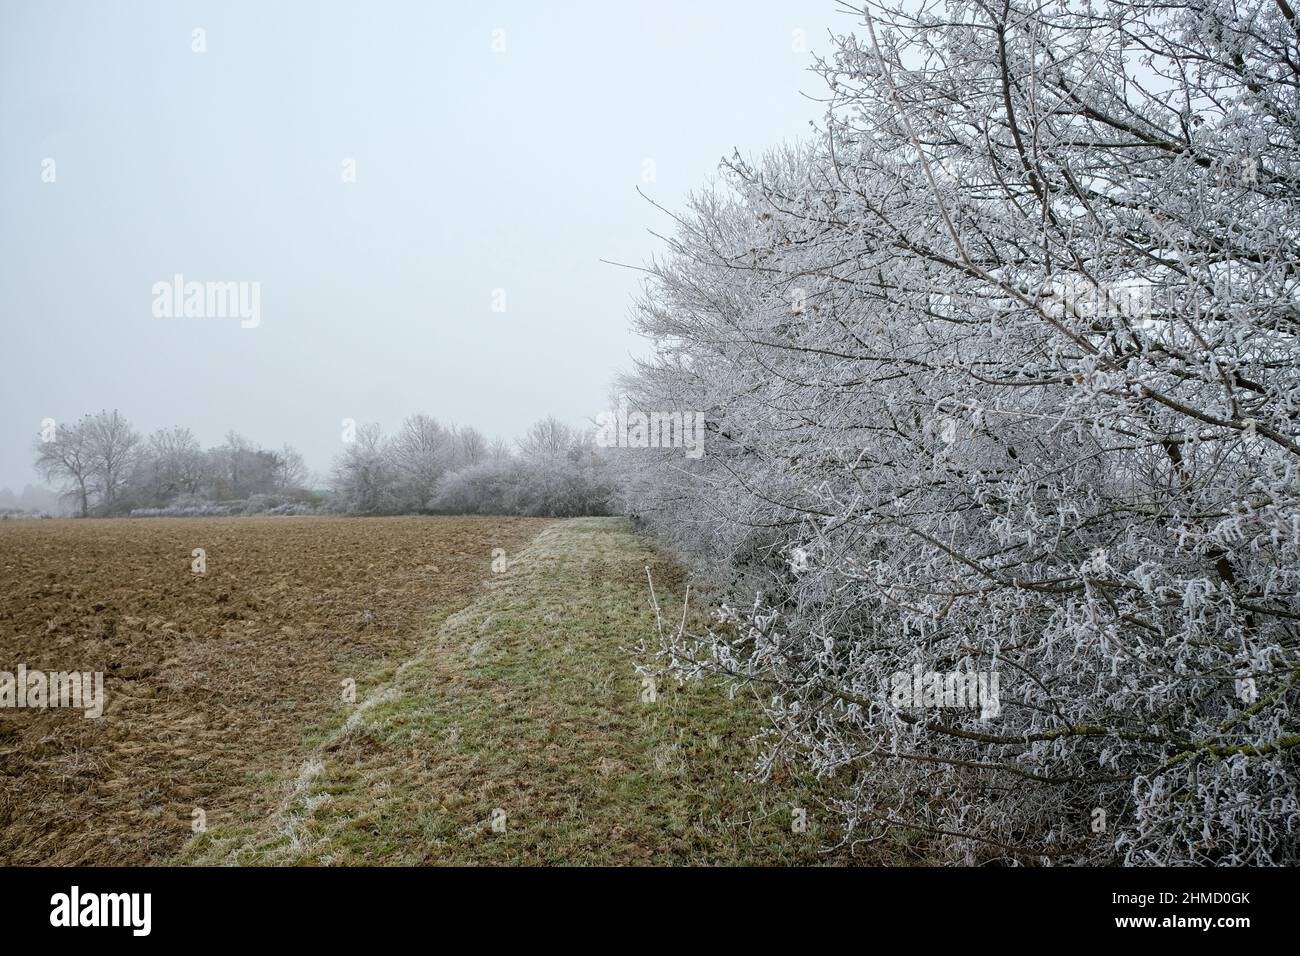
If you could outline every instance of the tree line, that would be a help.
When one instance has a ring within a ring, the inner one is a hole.
[[[378,424],[363,424],[348,432],[326,478],[313,479],[301,454],[289,445],[267,450],[232,430],[218,446],[204,449],[188,427],[161,428],[145,437],[117,410],[96,413],[48,429],[35,442],[36,468],[46,480],[57,485],[77,516],[131,516],[343,513],[361,515],[431,513],[569,516],[607,513],[611,490],[605,467],[592,445],[590,432],[572,428],[552,417],[535,423],[514,447],[499,439],[490,443],[477,429],[444,424],[425,414],[410,415],[395,434],[386,436]]]
[[[309,475],[302,455],[287,444],[276,450],[263,449],[235,431],[228,432],[221,444],[204,450],[191,430],[183,427],[161,428],[144,437],[118,410],[88,414],[75,421],[51,427],[34,441],[35,467],[45,480],[57,484],[79,517],[121,515],[173,506],[190,507],[205,503],[261,502],[264,510],[274,506],[265,503],[274,496],[282,503],[295,501],[309,507],[315,499],[305,486]]]
[[[333,487],[339,509],[351,514],[397,514],[402,513],[489,514],[564,517],[608,514],[612,489],[608,466],[594,446],[590,430],[575,429],[551,416],[534,423],[514,447],[500,440],[489,443],[475,429],[446,426],[430,416],[421,414],[408,417],[396,433],[387,437],[377,424],[362,425],[333,464]]]

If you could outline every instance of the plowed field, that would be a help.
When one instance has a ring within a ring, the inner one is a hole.
[[[356,697],[406,659],[437,624],[470,601],[491,576],[493,549],[515,554],[548,523],[541,518],[401,518],[388,519],[284,518],[0,521],[0,671],[103,671],[105,708],[99,720],[69,709],[0,709],[0,864],[133,864],[166,861],[190,836],[198,818],[212,824],[270,813],[271,782],[296,766],[309,742],[304,732],[348,711],[345,682],[356,681]],[[191,569],[197,547],[207,554],[204,574]]]

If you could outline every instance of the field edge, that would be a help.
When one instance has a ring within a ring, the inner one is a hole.
[[[652,567],[661,601],[685,579],[682,571],[620,517],[559,520],[543,529],[469,605],[430,626],[427,640],[340,723],[321,734],[318,747],[280,787],[283,795],[275,814],[248,829],[200,834],[174,860],[197,865],[798,864],[845,862],[844,853],[826,851],[831,837],[818,810],[824,796],[819,785],[782,768],[771,780],[756,784],[758,709],[715,686],[691,684],[646,689],[631,647],[654,627],[645,574]]]

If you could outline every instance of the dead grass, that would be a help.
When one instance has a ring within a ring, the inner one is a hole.
[[[834,838],[824,827],[817,786],[786,773],[758,787],[745,782],[757,756],[750,739],[758,727],[754,708],[707,686],[659,687],[655,703],[645,702],[626,647],[654,626],[645,583],[645,565],[654,565],[656,585],[679,590],[680,573],[618,519],[579,519],[552,524],[468,607],[429,629],[421,649],[345,719],[321,730],[318,748],[278,785],[277,810],[267,818],[218,827],[193,840],[180,857],[182,862],[256,864],[745,864],[845,862],[846,857],[821,852]],[[808,808],[808,832],[792,833],[792,809]],[[494,810],[504,812],[504,831],[492,828]]]

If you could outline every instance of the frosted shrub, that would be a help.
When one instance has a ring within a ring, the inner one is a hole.
[[[638,305],[638,322],[657,352],[622,384],[640,405],[708,409],[710,436],[700,463],[643,456],[620,475],[624,506],[736,593],[710,634],[668,636],[657,646],[662,665],[685,677],[715,672],[762,689],[778,747],[843,785],[840,810],[854,840],[907,828],[956,861],[1294,864],[1300,856],[1297,585],[1300,577],[1300,143],[1294,63],[1300,62],[1300,27],[1280,4],[1110,3],[1089,14],[1073,4],[950,2],[907,14],[874,3],[819,67],[832,94],[825,130],[810,144],[724,165],[724,186],[694,197]],[[891,700],[895,674],[999,674],[998,715]]]

